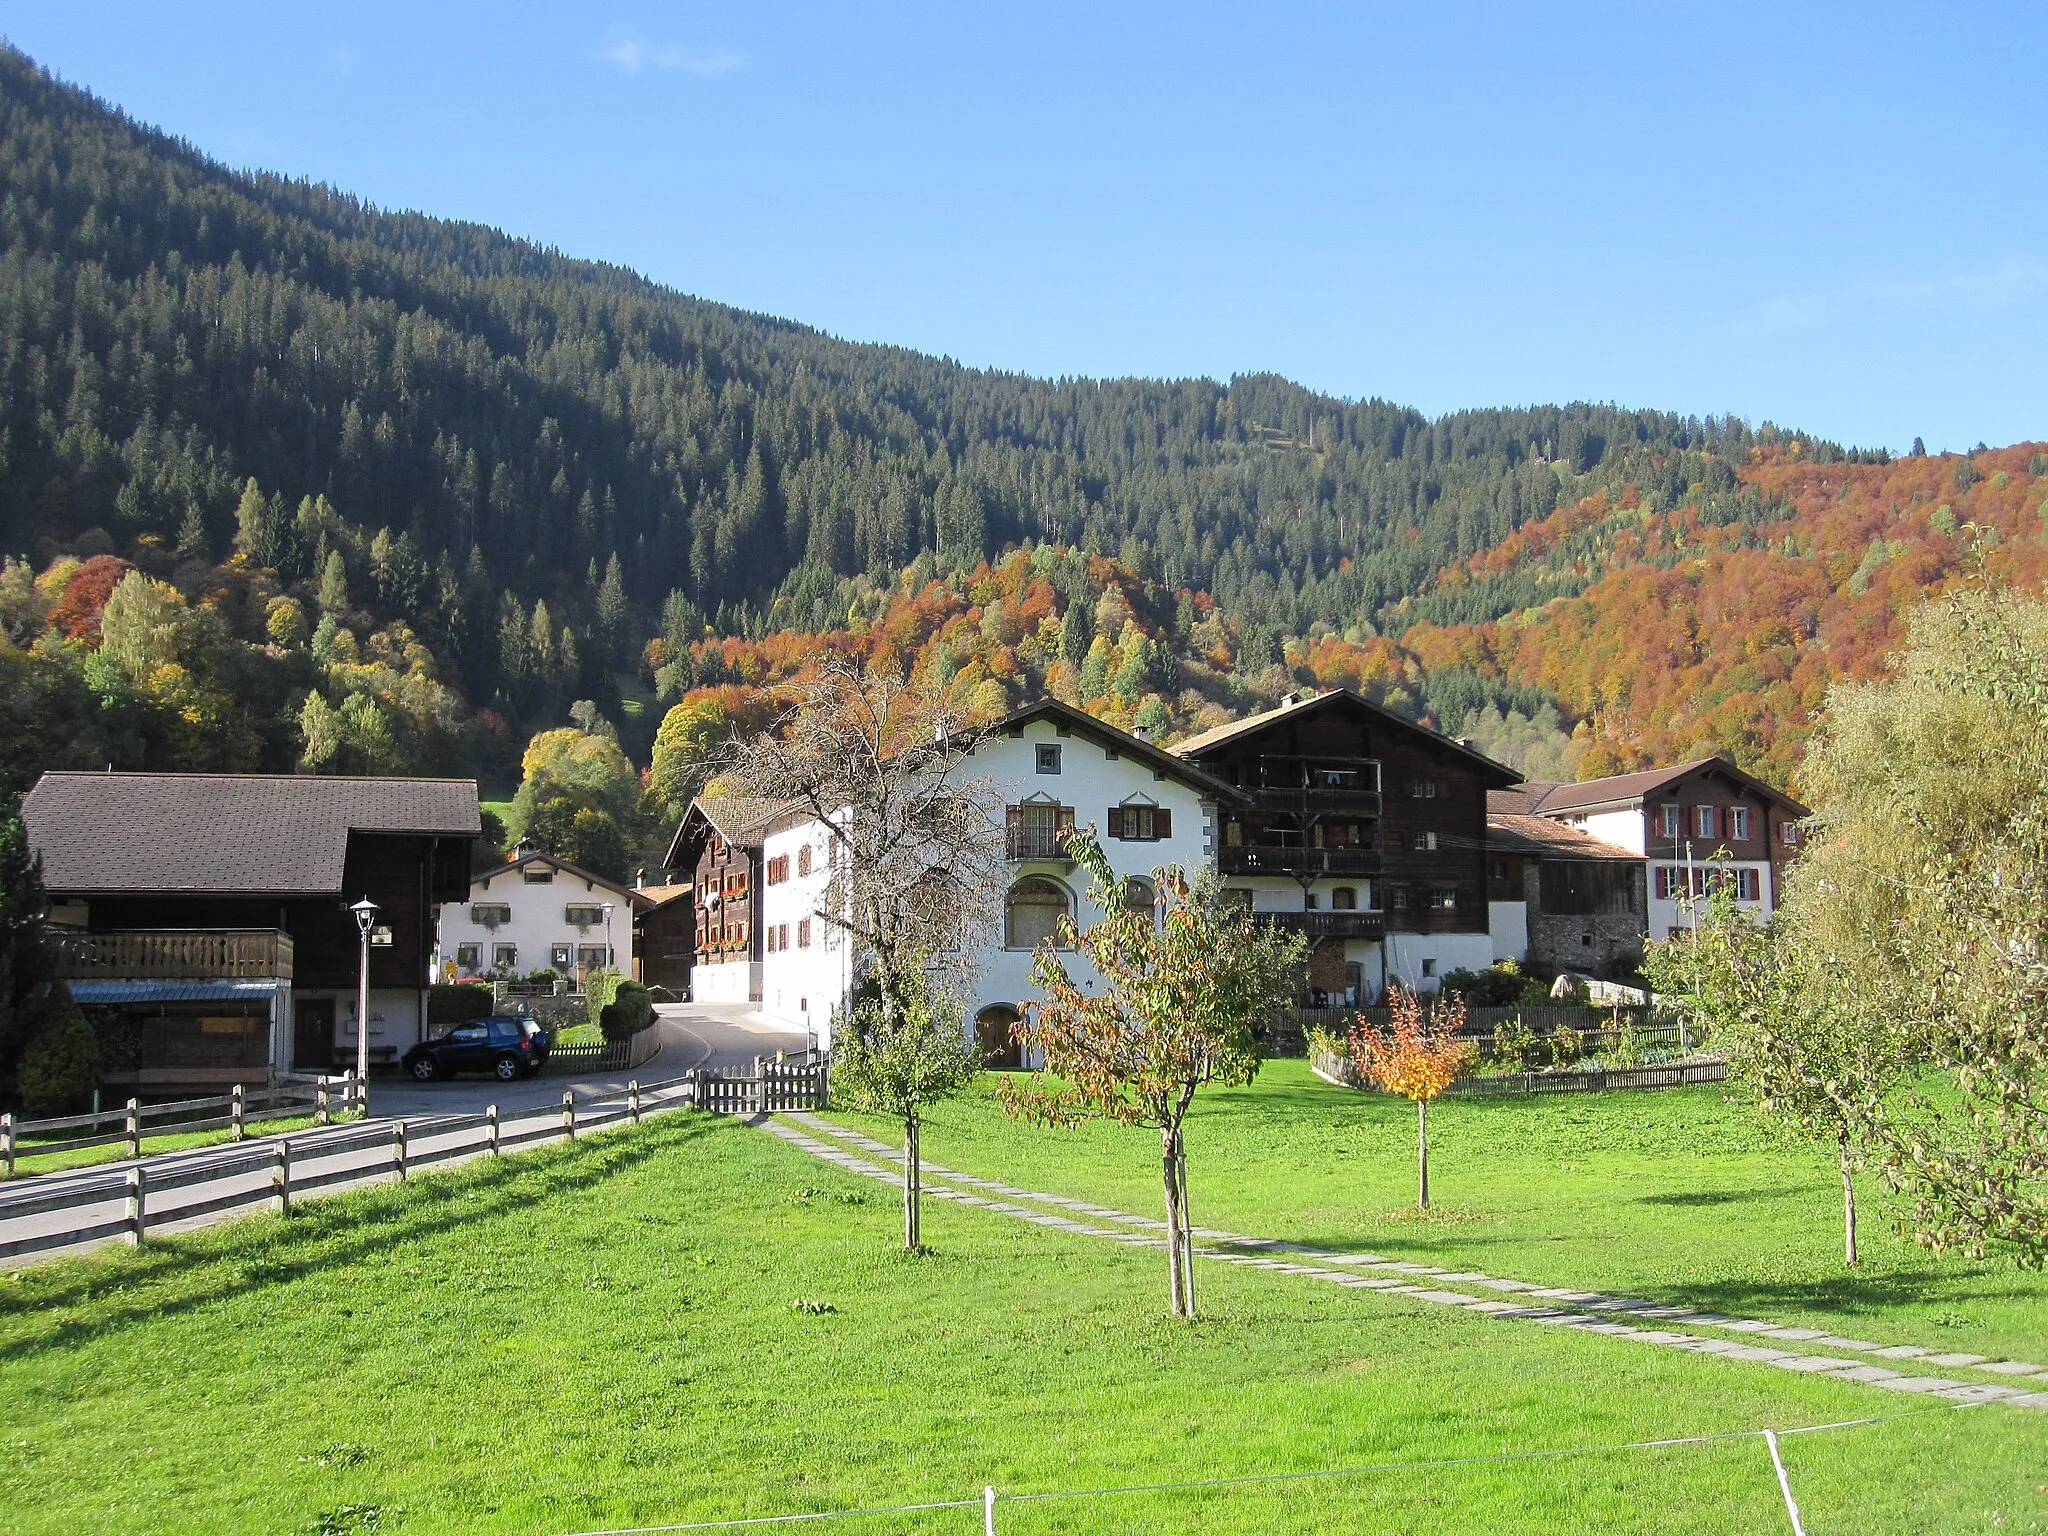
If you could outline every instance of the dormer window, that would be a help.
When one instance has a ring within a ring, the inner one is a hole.
[[[543,864],[527,865],[522,871],[522,878],[527,885],[551,884],[555,875],[552,867]]]

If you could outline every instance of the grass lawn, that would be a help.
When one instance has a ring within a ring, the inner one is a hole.
[[[1430,1112],[1432,1214],[1415,1214],[1416,1113],[1408,1102],[1327,1085],[1298,1060],[1270,1061],[1250,1088],[1203,1093],[1189,1122],[1190,1198],[1197,1224],[1541,1282],[1677,1302],[1865,1338],[2048,1363],[2048,1278],[2003,1260],[1936,1259],[1897,1231],[1898,1211],[1875,1176],[1858,1179],[1862,1264],[1843,1265],[1840,1186],[1830,1149],[1780,1138],[1720,1085],[1662,1091],[1439,1101]],[[1157,1216],[1161,1207],[1157,1135],[1096,1124],[1071,1132],[1013,1123],[985,1091],[939,1108],[923,1138],[924,1155],[945,1166]],[[901,1139],[887,1122],[836,1115],[893,1142]]]
[[[35,1142],[24,1140],[17,1147],[17,1169],[20,1174],[53,1172],[124,1160],[128,1155],[126,1141],[56,1153],[38,1153]],[[231,1128],[200,1132],[145,1134],[141,1139],[142,1152],[147,1155],[229,1143],[234,1138]],[[247,1127],[249,1139],[295,1133],[315,1124],[311,1115],[256,1122]],[[10,1187],[0,1182],[0,1191]]]
[[[1407,1462],[1893,1414],[1885,1424],[1788,1440],[1785,1454],[1811,1530],[1867,1533],[2041,1530],[2048,1520],[2048,1415],[1999,1408],[1945,1409],[1851,1384],[1476,1316],[1252,1270],[1204,1265],[1204,1320],[1180,1326],[1163,1319],[1160,1256],[934,1202],[925,1217],[932,1256],[903,1258],[891,1190],[817,1162],[740,1123],[682,1114],[576,1143],[309,1205],[288,1222],[260,1216],[185,1238],[0,1276],[0,1392],[9,1405],[0,1493],[9,1533],[558,1532],[977,1496],[984,1482],[1016,1494]],[[1764,1446],[1748,1439],[1706,1447],[1001,1506],[1002,1532],[1730,1532],[1786,1528]],[[933,1134],[948,1156],[1066,1152],[1058,1183],[1142,1190],[1143,1141],[1011,1135],[970,1104]],[[820,1529],[851,1534],[979,1531],[978,1509],[836,1521]],[[1220,1218],[1226,1118],[1247,1108],[1220,1104],[1204,1121],[1196,1179]],[[1303,1155],[1268,1116],[1277,1156]],[[1343,1120],[1311,1101],[1305,1125]]]

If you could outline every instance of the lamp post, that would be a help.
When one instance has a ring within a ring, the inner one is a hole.
[[[612,936],[610,925],[615,903],[607,901],[602,904],[603,929],[606,942],[606,955],[605,964],[608,969],[616,968],[616,959],[614,949],[610,942]]]
[[[360,948],[357,1011],[357,1057],[356,1072],[359,1101],[365,1119],[368,1113],[367,1076],[369,1019],[368,1006],[368,974],[369,952],[374,919],[379,909],[367,896],[349,907],[358,925],[360,937]]]

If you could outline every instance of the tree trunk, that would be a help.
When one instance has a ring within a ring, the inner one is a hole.
[[[1427,1210],[1429,1203],[1428,1153],[1427,1134],[1427,1099],[1417,1099],[1418,1117],[1418,1209]]]
[[[1846,1132],[1838,1133],[1838,1160],[1842,1183],[1844,1206],[1845,1264],[1852,1266],[1858,1264],[1857,1218],[1852,1173],[1849,1138]]]
[[[1173,1133],[1162,1129],[1162,1155],[1169,1266],[1169,1298],[1171,1315],[1177,1318],[1187,1316],[1187,1309],[1183,1276],[1180,1205],[1176,1151]]]
[[[1187,1182],[1187,1161],[1184,1140],[1176,1133],[1176,1164],[1178,1184],[1183,1285],[1185,1316],[1195,1317],[1197,1308],[1193,1259],[1192,1221]]]
[[[904,1236],[906,1250],[914,1252],[921,1248],[920,1198],[921,1182],[919,1163],[919,1122],[914,1116],[905,1119],[905,1138],[903,1160]]]

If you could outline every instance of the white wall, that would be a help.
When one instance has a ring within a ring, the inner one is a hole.
[[[753,967],[751,962],[739,961],[710,964],[699,963],[692,967],[690,988],[691,1001],[701,1003],[747,1003],[750,999],[750,984]]]
[[[1453,933],[1427,934],[1400,932],[1387,934],[1388,984],[1423,993],[1438,990],[1440,978],[1454,970],[1484,971],[1493,963],[1493,937],[1487,933]]]
[[[1686,867],[1683,860],[1658,860],[1650,862],[1645,871],[1648,914],[1648,938],[1654,942],[1666,941],[1672,929],[1690,927],[1691,916],[1677,899],[1660,899],[1656,896],[1655,869],[1664,864],[1681,871]],[[1728,878],[1734,878],[1732,871],[1754,870],[1759,895],[1756,900],[1736,900],[1734,905],[1760,923],[1769,917],[1772,894],[1772,872],[1768,861],[1719,861],[1709,866],[1700,861],[1694,867],[1730,872]],[[1680,874],[1673,889],[1683,890],[1685,876]]]
[[[1527,902],[1519,901],[1489,901],[1489,926],[1493,961],[1513,960],[1519,963],[1528,957],[1528,936]]]
[[[479,944],[479,965],[460,974],[482,974],[493,969],[496,946],[510,944],[517,948],[516,972],[520,975],[548,967],[573,977],[582,948],[606,946],[611,968],[631,973],[632,906],[625,890],[569,873],[538,859],[493,866],[473,880],[467,902],[443,904],[440,911],[434,980],[443,980],[446,965],[456,963],[462,944]],[[583,929],[567,922],[566,906],[601,906],[611,903],[610,919]],[[472,910],[478,903],[510,906],[511,920],[492,930],[472,920]],[[548,883],[528,883],[523,872],[528,866],[552,872]],[[560,944],[569,946],[568,970],[554,962],[551,951]]]
[[[850,984],[849,949],[840,930],[831,927],[819,916],[830,879],[830,842],[824,829],[814,821],[768,834],[763,847],[762,925],[764,946],[771,931],[780,939],[786,929],[788,947],[763,953],[761,1013],[817,1035],[822,1047],[829,1048],[833,1010],[841,1004]],[[768,861],[788,858],[788,878],[770,884],[764,875]],[[810,850],[810,874],[799,874],[804,849]],[[800,945],[803,922],[810,925],[810,945]]]
[[[1641,856],[1646,852],[1646,831],[1648,812],[1641,809],[1622,809],[1586,814],[1576,814],[1560,818],[1568,825],[1578,828],[1597,838]]]

